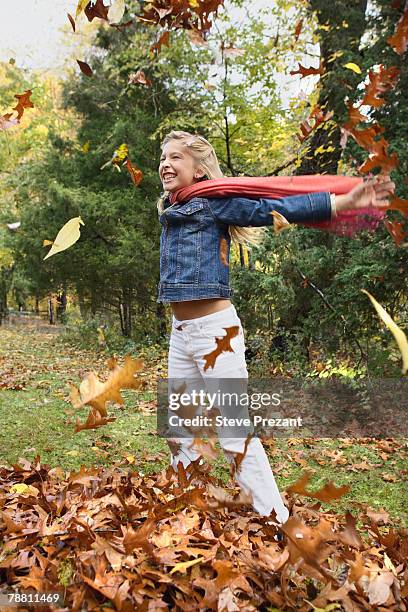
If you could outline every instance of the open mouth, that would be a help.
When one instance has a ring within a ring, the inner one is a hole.
[[[175,174],[169,173],[167,175],[167,173],[163,175],[163,182],[167,182],[165,183],[172,181],[176,176]]]

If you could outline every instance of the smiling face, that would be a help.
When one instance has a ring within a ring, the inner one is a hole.
[[[203,171],[199,170],[194,159],[180,141],[172,140],[163,146],[160,160],[159,173],[164,190],[172,192],[195,183],[204,175]]]

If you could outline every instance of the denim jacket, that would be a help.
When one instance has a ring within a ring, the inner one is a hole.
[[[160,279],[157,302],[166,302],[196,300],[210,298],[229,298],[234,294],[229,285],[229,270],[230,236],[228,230],[229,225],[256,227],[273,225],[274,216],[270,213],[275,210],[284,216],[290,223],[331,220],[331,208],[330,195],[327,191],[276,199],[252,199],[240,197],[218,198],[204,198],[196,197],[187,202],[170,205],[169,197],[165,201],[163,214],[159,215],[159,220],[162,226],[160,245]]]

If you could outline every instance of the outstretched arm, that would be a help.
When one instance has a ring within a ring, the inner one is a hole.
[[[289,223],[311,223],[323,221],[329,221],[338,213],[345,210],[356,210],[371,207],[378,209],[389,206],[389,197],[394,193],[395,185],[388,176],[378,176],[368,181],[361,182],[347,193],[335,196],[326,192],[310,193],[305,195],[289,196],[278,199],[263,198],[253,199],[239,197],[221,198],[209,198],[210,207],[215,219],[227,224],[241,226],[262,226],[273,225],[274,218],[271,213],[275,210],[285,217]]]
[[[331,219],[332,211],[330,196],[329,192],[320,192],[294,196],[290,196],[279,199],[272,199],[266,198],[252,199],[239,197],[221,198],[209,198],[209,205],[215,219],[229,225],[244,226],[264,226],[273,225],[274,219],[272,212],[276,211],[285,217],[290,223],[324,221]]]

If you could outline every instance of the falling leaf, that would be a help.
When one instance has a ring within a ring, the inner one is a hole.
[[[107,162],[101,166],[101,170],[110,165],[112,165],[120,171],[120,164],[125,161],[129,154],[129,150],[127,144],[123,143],[115,150],[113,155],[111,159]]]
[[[134,375],[144,367],[144,362],[140,359],[133,359],[130,355],[126,355],[123,368],[117,365],[110,372],[109,376],[106,382],[101,382],[94,372],[89,373],[83,381],[78,390],[73,384],[71,387],[71,401],[75,408],[79,408],[85,405],[89,405],[93,408],[95,416],[95,411],[102,417],[107,417],[106,402],[110,400],[123,406],[124,400],[120,393],[121,389],[138,389],[141,385],[141,380],[136,379]]]
[[[214,368],[217,357],[224,352],[234,352],[230,344],[231,339],[238,335],[239,331],[239,326],[232,326],[224,329],[227,332],[225,336],[221,338],[215,338],[216,343],[217,347],[211,352],[203,356],[205,362],[204,371],[206,371],[209,367]]]
[[[287,491],[307,496],[324,502],[328,502],[341,497],[347,493],[351,488],[347,485],[336,487],[331,480],[319,490],[315,492],[306,491],[306,487],[311,477],[311,472],[305,472],[294,484],[286,488]]]
[[[18,222],[10,223],[5,224],[7,225],[8,229],[12,230],[16,230],[17,229],[21,226],[21,222],[19,220]]]
[[[23,114],[25,109],[35,107],[29,97],[33,94],[31,90],[27,90],[22,94],[17,94],[14,96],[18,101],[17,105],[13,109],[18,113],[17,120],[20,120]]]
[[[345,64],[344,63],[344,67],[349,69],[356,73],[357,74],[361,74],[362,72],[360,67],[356,64],[352,62],[350,62]]]
[[[99,18],[105,21],[108,21],[108,13],[109,7],[104,5],[104,0],[91,0],[93,1],[88,3],[84,10],[85,14],[87,18],[91,23],[94,18]]]
[[[380,97],[386,92],[394,87],[399,77],[400,70],[396,66],[392,66],[386,69],[382,64],[376,71],[372,70],[369,71],[369,81],[365,88],[365,93],[361,105],[369,105],[377,108],[385,103],[385,99]]]
[[[399,210],[404,216],[408,218],[408,200],[406,199],[402,199],[395,196],[393,198],[392,196],[388,209],[393,210]]]
[[[378,314],[393,335],[397,343],[401,353],[403,362],[402,371],[403,376],[408,370],[408,341],[405,333],[397,325],[386,311],[375,299],[369,292],[364,289],[360,289],[363,293],[367,294]]]
[[[4,116],[0,116],[0,130],[5,131],[13,127],[19,123],[18,119],[16,118],[11,119],[12,115],[13,114],[5,114]]]
[[[279,233],[281,231],[285,229],[288,229],[293,226],[291,225],[283,215],[276,211],[272,211],[270,214],[274,217],[273,225],[274,231],[275,233]]]
[[[132,84],[139,83],[143,84],[149,87],[152,85],[152,81],[146,77],[144,72],[141,70],[138,71],[130,74],[129,77],[128,84]]]
[[[302,79],[303,78],[310,75],[322,75],[324,72],[324,70],[322,62],[318,68],[309,67],[311,68],[306,68],[299,63],[299,66],[297,70],[289,72],[291,76],[292,75],[300,74]]]
[[[77,59],[78,60],[76,60],[82,73],[87,76],[90,77],[93,75],[93,72],[89,65],[87,63]]]
[[[393,35],[387,39],[388,44],[394,49],[394,51],[400,55],[403,55],[406,51],[408,47],[408,5],[406,4],[404,12],[397,24],[395,31]]]
[[[44,260],[57,253],[63,251],[67,249],[75,243],[80,237],[80,225],[85,225],[80,216],[71,219],[61,228],[52,244],[51,248],[47,255],[43,258]]]
[[[170,33],[169,31],[165,31],[159,38],[157,42],[153,44],[150,48],[150,52],[153,53],[155,52],[153,51],[157,51],[157,53],[160,53],[162,45],[164,45],[169,46],[170,42]]]
[[[192,43],[198,46],[208,46],[208,41],[205,40],[202,33],[198,30],[194,29],[189,29],[185,32]]]
[[[135,186],[138,186],[141,182],[143,178],[143,174],[141,170],[134,167],[129,159],[127,159],[125,164],[128,171]]]
[[[245,55],[245,49],[237,48],[236,48],[231,45],[231,46],[222,48],[222,51],[225,57],[237,57]]]
[[[125,0],[117,0],[109,7],[108,14],[108,19],[110,24],[118,24],[122,19],[126,8],[125,4]]]
[[[76,11],[76,19],[82,13],[88,4],[89,4],[90,0],[79,0],[78,3]]]
[[[297,42],[301,32],[303,24],[303,19],[300,19],[297,23],[295,27],[295,42]]]
[[[67,13],[67,15],[71,25],[74,32],[76,31],[76,27],[74,18],[72,17],[70,13]]]
[[[397,246],[400,246],[404,239],[408,237],[408,231],[406,231],[401,223],[397,221],[391,221],[385,218],[383,221],[386,228],[390,234],[394,241]]]

